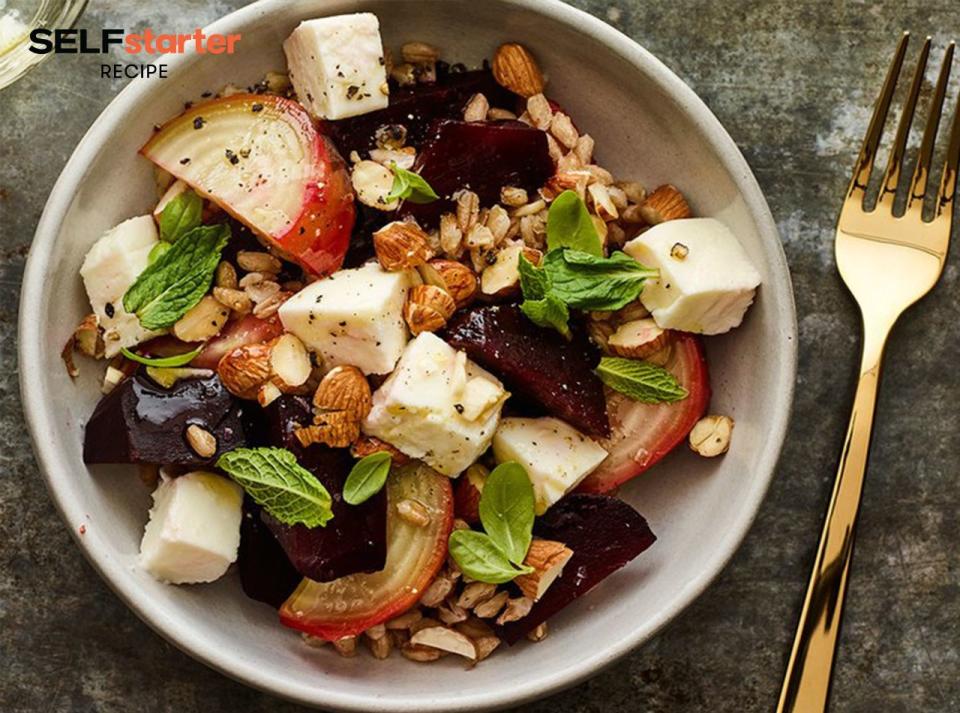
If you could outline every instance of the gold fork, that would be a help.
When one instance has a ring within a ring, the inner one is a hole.
[[[777,713],[819,713],[826,710],[852,556],[855,530],[871,436],[883,350],[892,327],[903,312],[932,289],[939,278],[945,262],[953,215],[958,163],[960,159],[960,106],[955,110],[948,150],[931,220],[924,220],[923,209],[935,144],[955,47],[953,42],[946,49],[903,214],[895,215],[894,206],[903,166],[906,145],[925,72],[931,41],[926,38],[902,113],[876,207],[869,212],[863,208],[870,176],[907,48],[909,33],[902,35],[871,120],[838,221],[835,250],[839,273],[860,307],[863,329],[863,346],[859,380],[834,487],[781,692]]]

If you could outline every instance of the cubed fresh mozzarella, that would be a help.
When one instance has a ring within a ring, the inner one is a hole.
[[[139,560],[142,567],[159,580],[175,584],[210,582],[222,576],[237,557],[240,538],[243,492],[239,485],[211,472],[196,471],[181,476],[164,480],[153,493],[153,506],[143,535]]]
[[[310,284],[284,303],[279,310],[279,316],[286,330],[300,338],[308,348],[320,354],[326,366],[354,365],[366,374],[386,374],[392,370],[403,351],[409,336],[403,313],[407,292],[417,278],[412,271],[398,272],[385,272],[375,261],[358,268],[342,270]]]
[[[152,249],[158,242],[157,228],[152,216],[146,215],[127,220],[108,231],[97,241],[87,254],[80,271],[91,305],[104,331],[105,353],[108,358],[117,354],[122,347],[131,347],[160,333],[142,329],[138,318],[124,309],[122,299],[124,294],[148,264],[148,257]]]
[[[594,441],[559,419],[550,417],[538,418],[525,418],[512,417],[502,419],[493,439],[493,453],[498,462],[516,461],[525,467],[533,485],[537,515],[542,514],[566,493],[575,487],[607,457],[607,451]]]
[[[394,371],[373,396],[373,407],[363,426],[363,432],[388,442],[409,456],[422,460],[442,474],[455,477],[473,463],[488,448],[498,424],[503,403],[509,395],[498,380],[434,334],[425,332],[409,343]]]
[[[660,327],[704,334],[720,334],[740,325],[746,311],[752,303],[761,279],[736,237],[722,222],[708,218],[669,220],[653,227],[627,244],[624,251],[646,266],[660,269],[660,279],[647,282],[640,299]]]
[[[358,115],[384,108],[388,105],[388,91],[383,50],[377,17],[371,13],[357,13],[303,21],[284,43],[290,79],[300,101],[315,117],[323,119],[339,119]]]

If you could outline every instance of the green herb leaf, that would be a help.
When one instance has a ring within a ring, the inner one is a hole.
[[[216,465],[243,487],[253,500],[265,508],[269,514],[281,522],[289,525],[302,524],[308,527],[324,526],[333,517],[331,496],[322,484],[308,471],[299,465],[295,456],[288,450],[280,448],[239,448],[220,456]]]
[[[532,572],[534,568],[527,566],[516,568],[487,534],[470,530],[456,530],[449,536],[448,551],[463,573],[475,580],[495,584],[500,584],[513,580],[516,576]]]
[[[173,243],[193,229],[199,226],[201,222],[203,203],[201,198],[191,190],[187,190],[175,196],[164,208],[159,219],[159,231],[161,240],[168,243]]]
[[[153,263],[171,248],[171,243],[160,241],[158,241],[151,250],[148,255],[148,265]]]
[[[479,502],[479,516],[484,529],[490,538],[514,564],[522,565],[531,541],[534,518],[534,493],[532,484],[524,467],[516,462],[506,462],[497,466],[489,475],[484,485]]]
[[[659,271],[645,267],[633,258],[622,252],[614,252],[608,257],[598,257],[581,251],[568,249],[549,252],[545,259],[543,269],[548,277],[551,289],[568,307],[596,311],[614,311],[638,299],[647,279],[659,277]]]
[[[547,222],[547,249],[571,248],[596,256],[603,256],[602,245],[595,226],[583,200],[574,191],[566,190],[555,198],[550,207]]]
[[[524,314],[533,322],[539,326],[555,329],[569,339],[571,335],[568,324],[569,320],[569,312],[565,304],[551,290],[550,278],[544,270],[536,267],[521,254],[519,257],[518,266],[521,287],[525,300],[520,306]]]
[[[688,392],[671,373],[662,367],[643,361],[611,357],[603,357],[595,372],[606,385],[634,400],[646,403],[671,403],[684,399]]]
[[[391,457],[387,451],[380,451],[371,454],[358,461],[352,468],[346,480],[343,490],[343,498],[348,504],[359,505],[378,493],[383,487],[390,471]]]
[[[428,203],[438,200],[439,197],[428,183],[417,173],[401,168],[395,162],[390,165],[394,175],[394,180],[391,191],[384,199],[387,204],[399,199],[418,204]]]
[[[169,327],[201,300],[208,290],[220,259],[220,255],[230,236],[230,228],[224,224],[213,226],[199,226],[183,236],[141,273],[123,297],[123,304],[126,311],[137,315],[142,326],[146,329],[155,330]]]
[[[153,367],[179,367],[187,364],[195,358],[200,352],[203,347],[199,347],[192,351],[167,357],[146,357],[131,351],[125,347],[121,347],[121,352],[126,358],[141,364]]]

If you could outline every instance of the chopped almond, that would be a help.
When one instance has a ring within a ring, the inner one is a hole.
[[[432,626],[420,630],[413,634],[410,641],[412,645],[426,646],[458,655],[473,660],[477,659],[477,653],[475,645],[469,638],[455,630],[441,626]]]
[[[574,553],[562,543],[554,541],[539,539],[534,539],[531,544],[524,562],[535,570],[531,573],[518,576],[513,582],[518,586],[525,596],[535,601],[539,600],[557,577],[561,575],[563,568]]]

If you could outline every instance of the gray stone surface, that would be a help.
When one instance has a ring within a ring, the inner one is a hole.
[[[844,430],[857,350],[857,315],[834,270],[831,248],[837,206],[874,95],[900,29],[934,34],[940,44],[960,34],[955,0],[875,2],[673,0],[662,2],[576,0],[575,4],[590,10],[641,42],[674,69],[704,98],[740,145],[764,189],[782,233],[797,292],[801,340],[800,372],[794,421],[776,481],[743,548],[711,589],[661,635],[588,683],[559,696],[526,707],[531,712],[645,711],[738,712],[772,710]],[[22,81],[0,93],[0,501],[0,711],[294,711],[297,707],[245,688],[194,662],[152,633],[116,599],[75,549],[45,493],[28,444],[19,402],[15,348],[16,310],[23,262],[47,194],[77,141],[121,84],[91,80],[98,57],[65,55],[43,65]],[[960,712],[960,573],[958,476],[960,311],[957,262],[954,257],[936,291],[898,326],[891,345],[859,537],[832,710],[845,713]],[[151,26],[164,27],[211,21],[242,1],[172,0],[148,11]],[[84,25],[142,28],[147,11],[140,3],[91,3]]]

